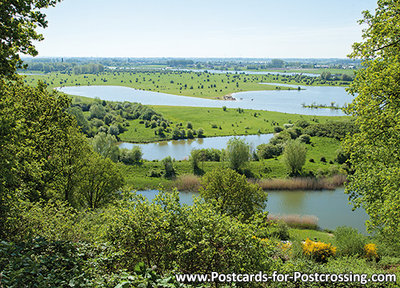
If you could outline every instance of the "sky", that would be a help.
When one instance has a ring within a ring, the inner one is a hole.
[[[376,0],[301,0],[146,0],[64,0],[56,6],[43,10],[47,16],[48,27],[40,31],[46,39],[35,44],[41,57],[203,57],[284,58],[345,58],[351,51],[352,43],[362,40],[362,27],[357,23],[362,17],[362,11],[367,10],[373,11],[376,7]]]

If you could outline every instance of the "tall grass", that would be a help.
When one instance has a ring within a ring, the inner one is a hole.
[[[180,176],[174,181],[174,186],[180,191],[186,191],[197,192],[201,184],[200,183],[200,179],[199,177],[192,174],[188,174]]]
[[[328,178],[313,178],[309,177],[305,178],[276,179],[264,179],[257,181],[261,188],[265,190],[325,190],[333,190],[338,187],[343,185],[346,181],[346,175],[339,174]]]
[[[307,229],[317,230],[318,228],[318,219],[316,216],[310,215],[281,215],[283,216],[277,215],[268,215],[268,219],[275,222],[276,221],[281,221],[285,222],[288,226],[292,228]]]

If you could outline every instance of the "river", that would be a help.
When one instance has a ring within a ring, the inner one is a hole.
[[[349,204],[348,197],[344,192],[344,188],[338,188],[332,191],[328,190],[318,191],[268,191],[268,198],[266,210],[271,214],[276,215],[312,215],[318,217],[318,224],[321,228],[333,230],[340,226],[349,226],[354,228],[362,233],[366,234],[365,221],[369,218],[363,209],[359,208],[352,212],[352,206]],[[180,200],[182,204],[193,205],[193,196],[200,196],[196,192],[180,192]],[[158,194],[157,190],[137,191],[151,201]]]
[[[276,90],[254,91],[234,93],[233,96],[238,100],[232,101],[215,100],[193,97],[173,95],[151,91],[146,91],[120,86],[69,86],[56,89],[68,94],[88,97],[111,101],[124,101],[137,102],[146,105],[188,106],[197,107],[211,107],[219,108],[225,106],[229,108],[237,108],[272,111],[297,114],[323,116],[341,116],[345,114],[340,110],[328,109],[316,109],[304,108],[302,104],[308,105],[314,103],[319,104],[330,105],[333,101],[337,105],[342,106],[352,101],[352,97],[346,92],[344,87],[310,86],[299,86],[305,90],[291,89],[293,90]],[[273,85],[281,86],[283,85],[274,83]],[[297,85],[292,87],[298,87]]]
[[[139,144],[135,144],[123,142],[118,146],[121,148],[125,148],[132,149],[133,146],[138,146],[142,149],[143,155],[143,159],[150,160],[160,160],[168,156],[180,160],[188,159],[192,149],[199,149],[210,148],[221,149],[225,149],[227,145],[227,142],[235,136],[224,136],[222,137],[213,137],[192,139],[178,140],[166,141],[151,143]],[[262,134],[260,135],[255,135],[237,136],[237,138],[244,139],[254,150],[259,144],[268,143],[273,136],[273,134]]]

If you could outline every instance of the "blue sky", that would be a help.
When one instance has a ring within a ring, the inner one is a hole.
[[[376,7],[376,0],[338,0],[332,1],[318,0],[241,0],[144,0],[140,1],[132,0],[65,0],[54,7],[45,10],[49,23],[49,27],[41,31],[45,37],[44,41],[36,44],[40,56],[89,57],[249,57],[272,58],[344,58],[350,53],[352,43],[361,40],[361,26],[356,22],[362,18],[362,10],[373,11]]]

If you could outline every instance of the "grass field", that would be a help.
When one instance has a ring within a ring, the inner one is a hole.
[[[326,85],[334,86],[341,85],[342,82],[333,81],[327,82],[314,77],[277,75],[264,75],[226,74],[215,74],[198,72],[176,71],[160,71],[159,70],[144,72],[106,72],[95,74],[85,74],[77,75],[73,74],[51,73],[40,75],[26,75],[24,81],[30,85],[35,85],[39,79],[48,85],[49,89],[62,86],[95,85],[113,85],[130,87],[132,88],[178,95],[214,99],[222,99],[224,97],[236,92],[283,89],[298,89],[296,88],[288,88],[271,85],[259,84],[262,83],[281,83],[297,85]],[[349,84],[343,82],[344,86]]]
[[[244,113],[240,113],[235,109],[228,108],[224,111],[220,108],[184,107],[168,106],[151,106],[154,110],[162,114],[164,118],[173,122],[173,126],[182,122],[182,127],[186,128],[188,122],[190,122],[195,130],[203,128],[205,137],[239,135],[247,135],[261,133],[272,133],[275,126],[282,125],[286,123],[293,123],[299,120],[305,120],[311,123],[317,122],[322,123],[332,120],[343,120],[343,116],[332,117],[330,116],[314,116],[294,114],[257,110],[244,110]],[[171,139],[171,135],[166,133],[166,137],[162,138],[158,135],[155,135],[153,130],[145,128],[143,124],[139,124],[140,120],[131,120],[128,130],[120,135],[121,141],[137,143],[142,142],[150,142]]]

